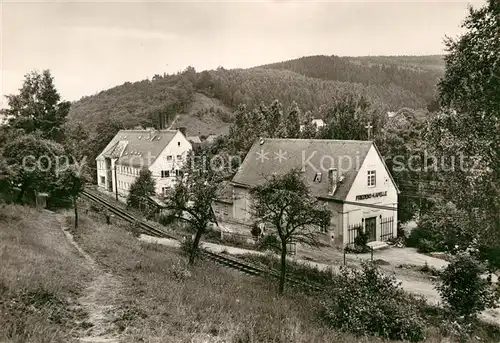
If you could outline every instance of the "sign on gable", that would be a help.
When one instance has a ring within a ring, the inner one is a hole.
[[[356,200],[363,200],[380,197],[387,196],[387,191],[384,191],[380,192],[373,193],[358,195],[356,196]]]

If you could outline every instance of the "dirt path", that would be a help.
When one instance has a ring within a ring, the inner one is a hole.
[[[75,241],[72,234],[69,232],[64,216],[58,214],[58,219],[61,223],[61,227],[68,240],[78,251],[83,257],[85,262],[91,270],[94,278],[90,284],[84,291],[78,302],[83,310],[88,314],[88,321],[92,326],[81,335],[80,342],[104,343],[119,343],[119,336],[113,333],[115,329],[113,323],[115,306],[114,303],[121,287],[121,283],[117,277],[103,270],[90,255],[87,254]]]

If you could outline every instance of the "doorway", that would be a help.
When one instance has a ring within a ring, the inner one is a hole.
[[[368,241],[371,242],[376,241],[376,217],[372,217],[370,218],[366,218],[365,221],[365,233],[366,233],[368,237]]]

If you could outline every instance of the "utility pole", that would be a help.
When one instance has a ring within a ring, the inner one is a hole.
[[[369,123],[364,127],[367,129],[368,136],[368,140],[370,140],[371,136],[371,131],[373,127],[371,124],[371,122],[367,122]]]
[[[117,170],[116,161],[115,163],[114,169],[115,183],[115,196],[117,202],[118,200],[118,196],[117,179]]]

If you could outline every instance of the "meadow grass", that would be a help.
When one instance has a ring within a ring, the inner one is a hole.
[[[88,275],[88,271],[81,264],[81,259],[74,248],[69,244],[60,228],[60,223],[53,214],[27,207],[9,205],[0,207],[0,342],[31,342],[35,343],[50,342],[70,342],[74,339],[73,334],[78,327],[77,322],[83,321],[85,314],[72,309],[75,301]]]
[[[370,336],[362,337],[336,331],[324,323],[319,312],[321,298],[314,294],[306,294],[290,287],[284,296],[278,296],[276,280],[250,276],[219,266],[208,260],[198,261],[195,266],[189,267],[178,249],[139,241],[126,231],[128,224],[109,226],[93,218],[84,216],[75,237],[78,243],[95,258],[119,276],[124,284],[119,312],[115,325],[123,334],[123,342],[249,342],[382,342],[386,340]],[[442,342],[443,338],[437,328],[429,327],[426,332],[426,342]]]

